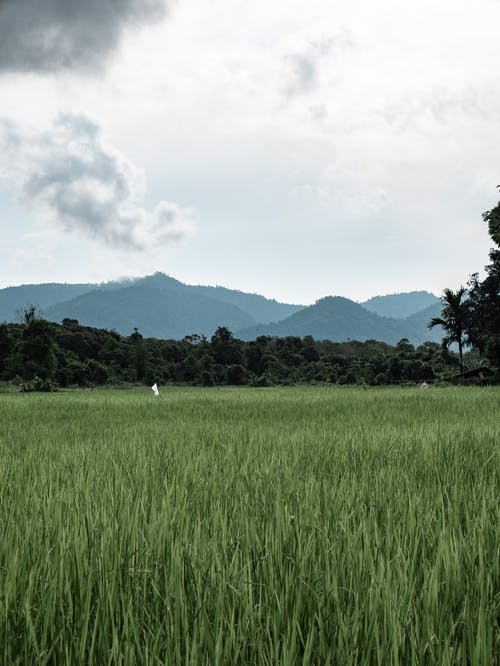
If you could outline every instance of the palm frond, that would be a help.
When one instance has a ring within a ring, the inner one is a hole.
[[[447,323],[444,319],[437,317],[433,317],[427,325],[428,328],[431,329],[434,327],[440,325],[438,326],[446,327]]]
[[[442,340],[441,345],[443,349],[448,349],[450,345],[454,342],[454,339],[448,336],[444,336]]]

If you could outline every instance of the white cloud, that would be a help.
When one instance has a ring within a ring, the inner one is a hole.
[[[116,248],[132,251],[144,251],[179,241],[191,230],[191,212],[172,202],[161,201],[150,211],[137,203],[144,190],[144,176],[123,155],[103,143],[97,126],[85,116],[65,115],[58,118],[49,129],[41,132],[19,127],[11,123],[4,123],[0,138],[2,148],[0,166],[3,177],[14,183],[24,204],[30,208],[40,212],[46,224],[53,224],[68,232],[75,232],[84,237],[94,239]]]
[[[354,40],[351,32],[344,27],[335,34],[328,37],[321,37],[309,41],[302,52],[294,53],[285,56],[285,75],[286,83],[283,90],[285,96],[291,98],[310,93],[315,90],[321,85],[320,76],[325,61],[331,66],[335,66],[336,59],[344,53],[355,48]]]

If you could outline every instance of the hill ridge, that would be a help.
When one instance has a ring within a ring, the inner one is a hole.
[[[226,326],[246,339],[252,335],[311,335],[318,339],[330,339],[335,341],[377,339],[391,344],[405,337],[414,342],[440,339],[440,330],[428,331],[426,325],[429,319],[439,313],[439,299],[429,292],[419,291],[409,292],[406,305],[405,292],[372,298],[362,304],[343,296],[331,295],[320,298],[313,305],[307,306],[283,303],[257,294],[216,286],[186,284],[160,271],[150,275],[101,283],[48,283],[10,287],[0,290],[0,320],[16,321],[16,311],[30,304],[37,305],[48,320],[61,321],[66,318],[77,319],[81,324],[111,329],[127,335],[136,327],[146,336],[177,339],[196,333],[210,337],[218,326]],[[397,306],[400,315],[410,311],[409,316],[389,317],[367,307],[366,302],[378,310]],[[430,305],[420,310],[414,308],[421,303],[431,301]]]

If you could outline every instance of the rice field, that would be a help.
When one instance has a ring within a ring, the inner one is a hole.
[[[149,389],[128,391],[71,391],[52,394],[0,394],[0,656],[3,664],[104,665],[324,665],[492,665],[500,662],[499,505],[500,388],[375,389],[295,387],[279,389],[163,389],[157,400]]]

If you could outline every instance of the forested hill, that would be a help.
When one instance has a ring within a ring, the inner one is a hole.
[[[282,337],[312,335],[315,339],[336,341],[359,340],[377,340],[393,344],[404,338],[415,344],[420,344],[426,341],[439,341],[443,335],[439,326],[432,330],[426,328],[431,316],[423,318],[412,315],[416,318],[401,319],[382,317],[367,310],[362,306],[348,299],[340,297],[326,297],[294,314],[280,322],[252,327],[237,331],[237,336],[248,341],[260,335],[266,335]]]
[[[238,307],[247,313],[258,323],[268,323],[283,319],[300,310],[304,307],[303,305],[287,304],[279,302],[274,299],[269,299],[257,294],[247,293],[237,290],[233,290],[219,286],[215,287],[205,286],[190,286],[188,288],[191,292],[206,296],[219,301],[231,304]]]
[[[424,309],[416,312],[404,320],[417,331],[422,331],[427,328],[428,324],[432,318],[441,317],[442,305],[439,301],[437,303],[430,305]],[[437,337],[431,337],[428,339],[441,339],[443,336],[443,332],[440,326],[428,332],[437,331]]]
[[[209,336],[220,326],[226,326],[234,330],[252,324],[254,320],[251,316],[236,306],[182,289],[173,289],[141,282],[126,287],[110,291],[97,290],[80,296],[70,301],[46,309],[44,313],[50,321],[61,321],[66,318],[76,319],[85,325],[115,330],[123,334],[131,333],[137,327],[145,336],[169,339],[180,339],[192,333]]]
[[[381,296],[376,296],[369,299],[361,304],[364,308],[381,316],[395,318],[406,318],[430,306],[440,304],[439,298],[430,292],[424,291],[411,291],[413,292],[398,293]]]
[[[262,296],[221,287],[187,285],[161,272],[150,276],[101,284],[60,284],[28,285],[0,290],[0,321],[13,322],[17,320],[17,313],[30,305],[36,306],[39,314],[51,321],[60,322],[64,319],[76,319],[83,325],[115,330],[122,335],[128,335],[137,327],[145,336],[177,340],[194,333],[210,337],[218,327],[225,326],[245,339],[252,339],[258,335],[297,336],[311,335],[315,338],[337,341],[374,339],[393,344],[406,337],[416,345],[426,340],[440,341],[441,332],[438,328],[431,331],[427,328],[428,321],[439,312],[439,300],[427,291],[376,297],[361,305],[342,297],[328,297],[309,307],[282,303]],[[367,308],[396,313],[393,317],[381,316]],[[432,310],[419,310],[420,306],[430,302]],[[400,316],[407,313],[412,315],[404,319]]]
[[[98,287],[98,285],[86,284],[75,284],[48,283],[44,284],[37,284],[8,287],[0,290],[0,322],[14,322],[18,320],[19,315],[26,306],[33,304],[40,310],[44,310],[58,303],[64,302]]]
[[[44,317],[57,322],[65,318],[76,318],[83,324],[106,328],[112,328],[123,334],[129,334],[134,327],[140,328],[144,333],[158,337],[179,338],[194,332],[210,336],[218,326],[227,326],[233,329],[282,319],[302,308],[301,305],[286,304],[258,295],[220,287],[188,285],[160,272],[147,277],[100,284],[80,284],[76,285],[58,284],[29,285],[0,289],[0,321],[17,322],[17,313],[32,304]]]

